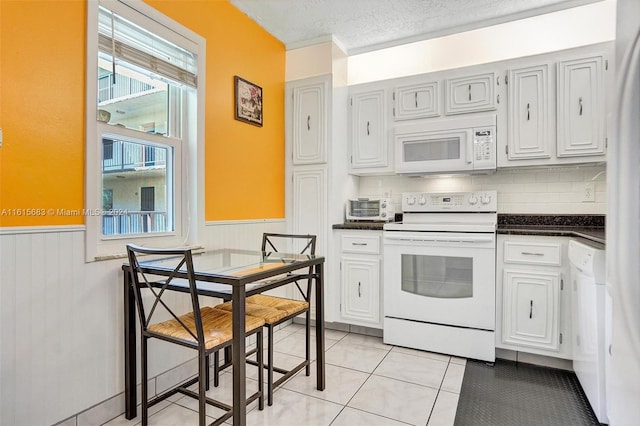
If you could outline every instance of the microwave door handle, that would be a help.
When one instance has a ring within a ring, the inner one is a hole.
[[[472,154],[473,146],[472,131],[467,131],[465,132],[466,142],[466,160],[467,164],[472,164],[473,160],[473,152]]]

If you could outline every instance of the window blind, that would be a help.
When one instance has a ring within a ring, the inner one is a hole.
[[[197,88],[197,69],[196,62],[197,58],[195,54],[160,37],[142,28],[111,11],[100,7],[98,27],[99,51],[110,56],[115,60],[124,62],[149,71],[176,82]]]

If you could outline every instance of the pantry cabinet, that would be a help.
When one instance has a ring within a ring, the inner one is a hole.
[[[339,322],[363,326],[374,328],[382,328],[381,299],[382,277],[381,262],[381,231],[362,231],[336,231],[336,242],[339,246],[338,254],[340,267],[340,283],[341,293]]]
[[[570,292],[565,287],[565,279],[568,275],[567,242],[565,238],[515,235],[498,235],[497,312],[496,347],[566,359],[571,359],[571,307]]]
[[[346,143],[347,127],[347,87],[334,87],[332,74],[328,74],[287,82],[285,89],[285,168],[285,214],[287,218],[285,233],[316,235],[316,254],[330,258],[333,250],[333,236],[330,225],[344,220],[344,198],[353,197],[353,178],[348,175],[346,159],[348,155]],[[339,273],[336,264],[328,262],[323,266],[326,279],[325,292],[326,303],[324,320],[331,322],[336,320],[338,308],[334,301],[339,298],[337,285],[331,285],[333,277]],[[293,286],[287,286],[283,296],[301,298],[298,290]],[[313,291],[310,304],[315,304]],[[312,306],[311,313],[312,319],[316,310]]]

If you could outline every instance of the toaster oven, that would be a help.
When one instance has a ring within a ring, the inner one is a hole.
[[[380,199],[359,198],[348,200],[346,204],[346,221],[379,221],[383,222],[392,221],[394,218],[394,209],[393,205],[389,199]]]

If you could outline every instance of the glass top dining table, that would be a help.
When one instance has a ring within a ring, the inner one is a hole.
[[[246,366],[244,355],[246,351],[245,340],[245,301],[246,297],[279,287],[296,281],[310,278],[315,285],[316,355],[317,390],[325,390],[324,327],[323,268],[325,260],[323,256],[290,253],[233,249],[217,249],[193,254],[193,262],[199,295],[214,297],[232,301],[233,341],[232,359],[233,369],[233,425],[246,425]],[[136,318],[134,294],[130,272],[129,263],[125,263],[122,267],[124,274],[124,311],[125,359],[125,391],[126,419],[133,419],[136,415],[137,388],[136,357]],[[166,258],[141,258],[140,265],[145,272],[157,275],[168,275],[173,272],[172,263]],[[187,282],[179,280],[173,280],[166,290],[188,292]]]

